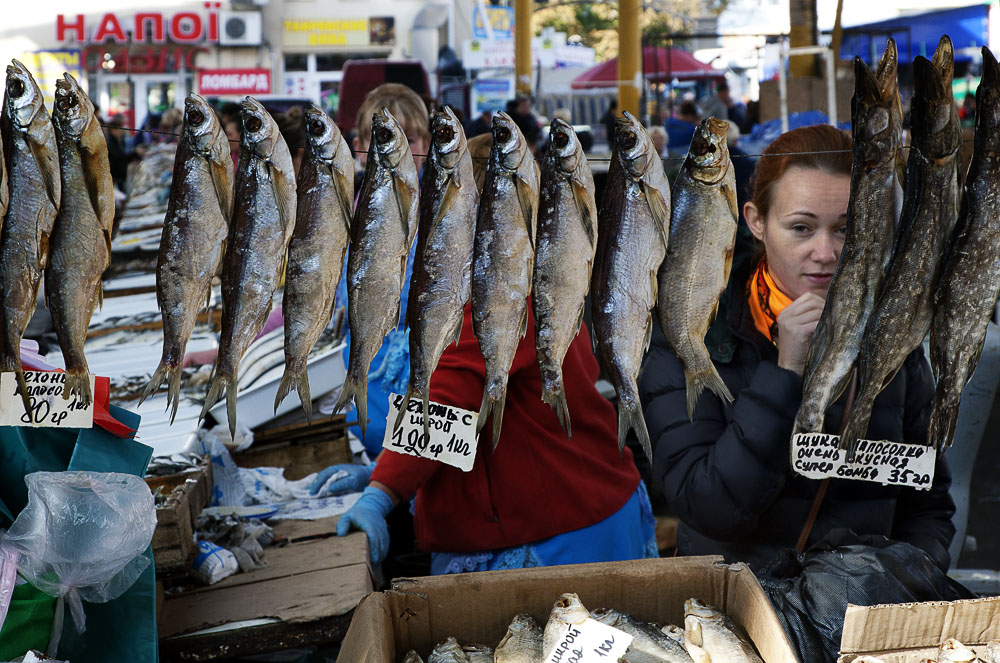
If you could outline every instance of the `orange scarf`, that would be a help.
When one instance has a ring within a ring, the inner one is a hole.
[[[792,303],[792,299],[782,292],[775,284],[767,268],[766,258],[758,264],[752,274],[748,285],[749,295],[749,304],[755,328],[771,342],[777,344],[778,336],[777,318],[784,309]]]

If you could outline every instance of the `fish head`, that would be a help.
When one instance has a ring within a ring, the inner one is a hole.
[[[901,118],[894,57],[891,65],[886,64],[889,47],[877,71],[873,72],[860,58],[856,57],[854,62],[855,78],[855,90],[852,100],[852,119],[853,141],[856,153],[869,168],[888,159],[894,159],[900,143],[901,133]],[[891,49],[895,51],[894,43],[890,39]]]
[[[73,76],[65,72],[62,79],[57,79],[56,84],[54,108],[54,115],[61,130],[76,140],[81,137],[95,117],[93,104]]]
[[[242,124],[241,145],[260,158],[268,158],[272,151],[273,146],[280,134],[274,121],[270,114],[259,101],[248,95],[241,103],[241,120]]]
[[[690,598],[684,602],[684,612],[685,616],[694,616],[700,619],[711,619],[721,617],[722,613],[718,609],[695,598]]]
[[[943,158],[956,152],[961,137],[960,126],[955,105],[950,77],[941,75],[947,72],[947,67],[943,70],[933,62],[921,56],[914,58],[914,91],[911,103],[911,129],[913,145],[928,159]]]
[[[533,631],[538,629],[538,625],[529,613],[519,613],[514,618],[509,626],[509,630],[514,632],[525,631]]]
[[[976,138],[984,141],[981,149],[995,153],[1000,152],[1000,95],[1000,65],[987,46],[983,46],[982,50],[983,58],[983,74],[976,95]]]
[[[683,642],[685,638],[685,632],[683,627],[671,624],[672,625],[667,625],[662,628],[663,633],[672,639],[679,642]]]
[[[28,127],[38,113],[44,106],[42,95],[36,83],[27,68],[15,59],[7,67],[7,78],[4,110],[15,124],[22,128]]]
[[[221,129],[218,117],[213,109],[203,97],[195,93],[191,93],[185,100],[184,122],[183,131],[198,148],[207,151],[211,149]]]
[[[577,594],[573,593],[567,593],[560,596],[554,605],[551,614],[551,618],[554,618],[563,623],[570,624],[576,624],[581,623],[589,617],[589,611],[585,608]]]
[[[390,169],[396,169],[405,158],[411,158],[408,140],[402,128],[387,108],[383,107],[373,115],[371,149],[379,164]]]
[[[724,176],[729,162],[729,156],[727,142],[729,122],[711,117],[703,120],[695,130],[689,149],[687,160],[687,166],[695,179],[709,183],[714,183]]]
[[[551,122],[546,157],[551,160],[557,169],[567,174],[575,171],[583,157],[583,151],[577,136],[571,125],[555,117]]]
[[[457,166],[458,162],[466,148],[466,138],[461,123],[450,107],[444,106],[432,113],[430,122],[431,130],[431,159],[437,166],[446,170],[450,170]]]
[[[333,159],[341,142],[341,133],[336,124],[324,110],[315,104],[310,103],[305,110],[305,124],[307,139],[314,153],[324,160]]]
[[[660,161],[650,138],[641,123],[626,110],[622,116],[615,119],[615,130],[614,149],[625,171],[630,177],[638,179],[644,174],[653,161]]]
[[[496,113],[493,117],[491,126],[493,139],[491,155],[491,162],[495,156],[499,166],[507,170],[516,170],[528,149],[526,140],[514,121],[507,113],[501,111]]]
[[[684,638],[686,643],[700,647],[704,644],[704,637],[702,631],[702,619],[695,615],[687,615],[684,619]]]

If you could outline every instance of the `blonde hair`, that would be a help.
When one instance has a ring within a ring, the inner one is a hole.
[[[373,114],[383,107],[387,108],[402,127],[405,133],[413,139],[412,133],[426,141],[430,140],[428,112],[422,99],[409,87],[396,83],[385,83],[371,90],[365,98],[356,116],[356,135],[360,145],[365,146],[370,142]]]

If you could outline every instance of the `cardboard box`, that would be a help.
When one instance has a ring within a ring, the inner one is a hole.
[[[989,640],[1000,639],[1000,596],[949,602],[933,602],[878,605],[868,607],[849,605],[846,612],[841,644],[840,663],[849,663],[863,654],[877,656],[887,663],[918,663],[926,657],[935,657],[940,643],[949,638],[955,638],[981,655],[983,647]]]
[[[827,79],[812,77],[806,78],[791,78],[787,79],[788,109],[789,113],[817,110],[827,113],[828,102]],[[780,106],[779,85],[777,79],[760,82],[759,102],[760,122],[766,122],[780,117]],[[854,90],[854,80],[853,75],[848,78],[838,79],[836,85],[836,105],[838,122],[850,121],[851,117],[851,100]]]
[[[528,611],[539,624],[545,625],[553,604],[563,592],[576,592],[587,608],[613,607],[650,622],[683,624],[683,601],[695,596],[724,610],[735,622],[745,628],[766,663],[797,663],[797,658],[761,586],[745,564],[725,565],[718,556],[706,557],[685,557],[526,569],[395,580],[390,590],[369,595],[359,606],[344,641],[338,661],[342,663],[397,663],[411,647],[426,658],[435,644],[452,635],[462,643],[497,645],[515,614]]]

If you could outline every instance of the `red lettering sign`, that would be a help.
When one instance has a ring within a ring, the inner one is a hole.
[[[192,43],[200,41],[202,32],[202,20],[200,15],[192,12],[180,12],[172,17],[170,25],[171,38],[178,43]]]
[[[125,33],[120,24],[115,14],[109,13],[104,15],[97,29],[94,34],[93,41],[100,43],[104,41],[109,37],[118,43],[125,43],[127,40]]]
[[[208,17],[192,11],[183,11],[168,17],[160,12],[138,12],[131,18],[120,18],[116,13],[107,13],[102,16],[89,40],[84,15],[56,15],[56,39],[61,42],[70,37],[81,43],[101,43],[110,38],[118,43],[125,43],[130,40],[122,25],[122,21],[131,26],[133,43],[166,43],[168,35],[174,43],[185,44],[204,42],[214,43],[218,41],[220,30],[218,13],[222,2],[211,0],[203,3]]]
[[[56,22],[56,37],[57,41],[64,41],[66,38],[66,31],[71,31],[78,42],[85,42],[84,19],[84,14],[76,14],[76,21],[72,23],[68,23],[63,14],[58,14]]]
[[[198,84],[199,93],[203,95],[246,95],[271,94],[271,72],[267,69],[212,69],[199,71]]]
[[[152,41],[155,43],[163,43],[165,40],[165,22],[162,14],[158,12],[147,12],[145,13],[136,13],[134,21],[134,39],[138,42],[143,42],[147,40],[146,26],[151,22],[153,31]]]

